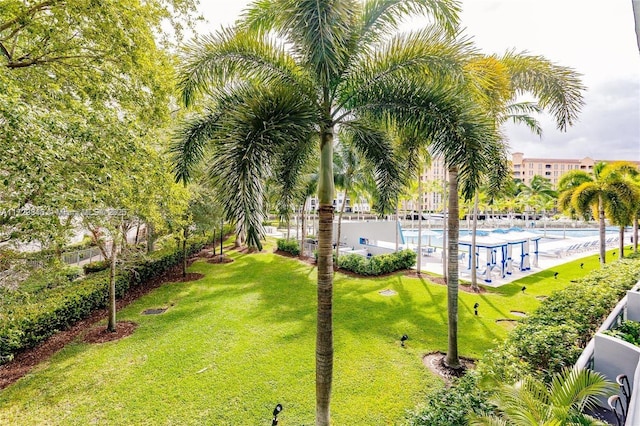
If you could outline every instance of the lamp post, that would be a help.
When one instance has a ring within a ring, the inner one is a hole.
[[[273,411],[273,413],[272,426],[276,426],[278,425],[278,421],[277,417],[280,412],[282,411],[283,407],[279,402],[275,407]]]

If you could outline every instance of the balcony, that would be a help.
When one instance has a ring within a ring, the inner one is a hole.
[[[611,381],[618,384],[619,393],[611,396],[605,400],[600,401],[600,409],[593,413],[613,424],[629,426],[640,425],[640,347],[617,338],[603,333],[604,331],[614,329],[620,325],[624,320],[640,321],[640,280],[616,306],[612,312],[603,323],[594,337],[588,344],[573,368],[579,369],[587,368],[601,373]]]

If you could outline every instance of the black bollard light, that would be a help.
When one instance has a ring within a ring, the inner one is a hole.
[[[476,302],[473,307],[474,309],[474,313],[477,317],[478,313],[479,304],[480,303]]]
[[[521,289],[522,293],[524,293],[526,289],[526,286],[523,286]]]
[[[584,263],[581,263],[580,266],[581,269],[585,268],[584,267]]]
[[[408,338],[407,334],[403,334],[400,339],[401,341],[401,346],[404,347],[405,347],[405,341],[409,339]]]
[[[283,407],[282,405],[278,403],[274,409],[273,411],[273,415],[272,426],[276,426],[278,425],[278,421],[277,417],[280,412],[282,411]]]
[[[554,279],[557,279],[559,273],[557,272],[555,272],[554,275]]]

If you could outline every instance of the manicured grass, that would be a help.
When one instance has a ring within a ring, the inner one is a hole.
[[[119,312],[119,319],[138,322],[139,326],[133,335],[116,342],[94,345],[74,342],[17,383],[0,392],[0,424],[214,424],[247,425],[269,424],[274,404],[282,402],[281,424],[313,425],[315,400],[315,267],[272,254],[268,253],[246,255],[233,252],[234,263],[219,265],[198,262],[190,269],[207,275],[200,281],[165,285]],[[358,279],[336,274],[334,307],[335,361],[332,418],[336,425],[377,425],[402,423],[406,410],[414,408],[427,390],[443,384],[421,364],[424,353],[447,350],[446,287],[402,275],[373,279]],[[557,281],[547,271],[527,278],[525,295],[520,291],[521,281],[481,295],[460,292],[459,336],[461,356],[477,357],[506,335],[506,327],[495,322],[501,318],[518,319],[511,311],[532,312],[541,302],[535,298],[567,284],[571,276],[585,275],[591,267],[576,272],[576,262],[554,269],[560,272]],[[143,309],[169,307],[163,315],[142,316]],[[400,347],[399,337],[405,332],[409,337],[406,348]],[[393,289],[399,294],[389,297],[378,294],[383,289]],[[479,317],[473,315],[473,303],[480,302]]]

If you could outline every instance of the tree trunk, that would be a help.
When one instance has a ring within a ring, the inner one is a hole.
[[[186,278],[187,272],[187,247],[188,229],[186,225],[183,229],[182,253],[182,276]]]
[[[421,273],[422,245],[422,210],[423,212],[422,205],[422,165],[420,172],[418,176],[418,213],[419,216],[418,221],[418,244],[417,246],[418,250],[417,263],[417,271],[419,275]]]
[[[147,231],[147,253],[150,253],[154,251],[155,239],[155,231],[152,223],[148,222],[146,227]]]
[[[458,341],[457,337],[458,315],[458,288],[459,284],[458,269],[458,254],[459,222],[458,217],[459,213],[458,188],[458,172],[456,167],[449,167],[449,199],[448,234],[448,257],[447,290],[448,330],[448,349],[444,363],[450,368],[457,369],[461,368],[458,353]]]
[[[321,132],[321,148],[318,189],[319,207],[318,258],[317,277],[317,325],[316,348],[316,426],[330,426],[330,404],[333,370],[333,339],[332,316],[333,278],[333,260],[332,256],[333,228],[334,209],[332,203],[334,191],[333,176],[333,127]]]
[[[448,230],[447,223],[449,219],[447,215],[448,210],[447,201],[447,183],[446,178],[443,182],[443,231],[442,236],[443,240],[442,247],[443,271],[443,277],[446,283],[448,280],[448,255],[447,257],[448,249]],[[445,170],[445,178],[446,176],[446,168]]]
[[[624,248],[625,226],[621,225],[619,229],[619,259],[623,259],[624,257]]]
[[[637,214],[635,218],[634,216],[633,233],[633,249],[634,253],[638,253],[638,234],[639,234],[638,230],[639,226]]]
[[[341,226],[342,218],[345,208],[348,191],[345,187],[344,200],[344,201],[342,205],[338,216],[337,237],[336,241],[335,260],[335,264],[338,265],[340,243],[341,233]]]
[[[109,300],[108,307],[108,318],[107,331],[112,332],[116,332],[116,273],[117,251],[118,244],[117,243],[117,238],[113,237],[111,242],[110,265],[109,292],[108,296]]]
[[[600,250],[600,261],[601,265],[606,264],[606,246],[605,223],[605,216],[604,205],[603,200],[601,195],[599,195],[598,200],[598,214],[599,228]]]
[[[476,253],[476,244],[477,222],[479,199],[479,195],[476,191],[475,195],[473,211],[473,219],[471,241],[471,246],[469,256],[470,256],[471,276],[471,287],[474,292],[479,293],[479,288],[477,282],[477,265],[475,253]]]
[[[302,230],[301,234],[302,234],[300,241],[300,257],[303,258],[305,257],[305,247],[304,243],[306,236],[306,224],[305,217],[306,203],[307,199],[305,195],[305,198],[301,208],[301,226]]]

